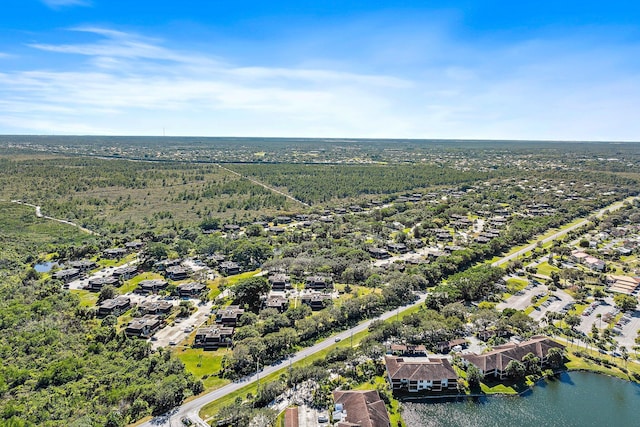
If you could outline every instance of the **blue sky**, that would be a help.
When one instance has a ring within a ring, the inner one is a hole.
[[[608,140],[640,141],[640,2],[624,1],[370,1],[328,0],[324,1],[114,0],[3,0],[0,22],[0,134],[68,134],[161,135],[164,128],[167,135],[242,136]]]

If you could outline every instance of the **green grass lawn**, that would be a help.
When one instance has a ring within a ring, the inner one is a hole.
[[[124,294],[132,292],[136,289],[139,283],[144,280],[159,279],[164,280],[164,277],[158,273],[152,272],[145,272],[138,275],[129,280],[125,281],[123,285],[119,289],[120,293]]]
[[[80,302],[80,307],[93,307],[96,305],[98,298],[98,293],[87,291],[89,290],[70,290],[71,293],[79,296]]]
[[[203,381],[206,392],[223,386],[231,382],[227,379],[219,378],[217,375],[221,369],[223,356],[231,351],[228,349],[219,349],[215,351],[206,351],[202,349],[187,348],[183,348],[178,350],[174,353],[184,364],[187,371],[191,373],[197,378]]]
[[[570,346],[566,352],[568,361],[565,366],[569,370],[584,370],[617,377],[626,380],[634,381],[633,377],[629,374],[634,373],[640,375],[640,364],[629,360],[625,366],[624,360],[610,356],[601,354],[593,349],[586,350],[582,347]],[[597,363],[594,361],[576,356],[573,352],[576,350],[586,353],[598,358],[614,362],[617,366],[609,367]],[[621,368],[628,370],[627,374]]]
[[[120,266],[136,259],[137,255],[136,253],[131,253],[120,259],[110,259],[104,258],[97,261],[97,264],[103,268]]]
[[[550,276],[553,271],[558,272],[561,270],[560,269],[554,266],[549,265],[546,261],[538,265],[537,270],[538,274],[541,274],[546,276]]]

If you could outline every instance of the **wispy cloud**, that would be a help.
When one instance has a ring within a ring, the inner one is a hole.
[[[171,134],[206,135],[433,138],[606,139],[640,139],[640,126],[633,114],[640,110],[640,77],[632,58],[638,58],[638,45],[585,47],[579,39],[549,40],[542,38],[482,47],[481,52],[473,42],[454,41],[442,34],[431,34],[428,39],[408,49],[414,54],[397,53],[386,44],[369,63],[362,56],[352,61],[340,60],[340,66],[270,66],[248,62],[241,66],[209,53],[171,48],[162,40],[100,27],[81,27],[72,29],[96,36],[95,41],[70,44],[35,43],[28,45],[34,49],[81,60],[73,66],[0,73],[0,133],[33,131],[59,133],[159,134],[164,126]],[[299,63],[323,63],[310,56],[302,58]],[[386,73],[366,72],[382,68]]]
[[[78,6],[91,6],[91,1],[87,0],[41,0],[45,5],[53,9],[58,9],[63,7]]]

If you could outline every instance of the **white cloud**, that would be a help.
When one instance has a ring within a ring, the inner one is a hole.
[[[60,69],[37,69],[0,73],[0,133],[21,133],[160,134],[164,126],[170,135],[430,138],[585,139],[640,139],[640,125],[633,116],[640,108],[640,77],[627,58],[636,58],[637,46],[589,49],[572,41],[538,40],[484,47],[482,52],[473,52],[473,45],[450,41],[442,36],[429,38],[438,59],[425,52],[415,58],[404,57],[402,66],[383,74],[365,72],[377,68],[358,57],[357,63],[340,62],[340,67],[236,65],[207,53],[170,49],[160,40],[109,29],[84,27],[73,29],[98,36],[97,42],[70,44],[30,44],[32,48],[66,56],[78,55],[82,63]],[[323,62],[302,58],[306,64]],[[384,62],[379,52],[374,62]]]
[[[45,5],[53,9],[58,9],[63,7],[76,6],[90,6],[91,2],[88,0],[41,0]]]

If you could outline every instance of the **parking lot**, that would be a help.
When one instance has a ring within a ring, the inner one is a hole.
[[[559,312],[568,304],[574,301],[572,297],[565,292],[560,290],[553,293],[553,296],[550,296],[548,300],[531,313],[530,315],[534,320],[538,321],[544,317],[547,312]]]
[[[177,318],[183,320],[177,320],[173,326],[167,326],[159,330],[154,336],[152,343],[152,348],[164,347],[168,346],[172,343],[178,344],[189,336],[190,333],[203,324],[207,320],[211,313],[212,302],[205,304],[199,305],[200,300],[190,300],[198,310],[188,318]],[[175,304],[179,304],[179,300],[176,300]]]
[[[626,316],[629,319],[627,323],[622,326],[620,335],[617,335],[616,338],[620,346],[625,346],[630,352],[635,345],[635,339],[637,336],[638,330],[640,330],[640,311],[629,312]]]
[[[529,285],[524,289],[516,294],[513,295],[504,302],[497,304],[497,309],[502,310],[506,308],[512,308],[518,310],[524,310],[531,305],[531,297],[535,295],[546,294],[547,290],[546,286],[539,284],[534,285]]]
[[[615,308],[611,297],[608,297],[587,316],[582,315],[580,316],[582,321],[580,325],[578,325],[576,329],[586,334],[590,333],[593,324],[600,321],[598,314],[603,316],[607,313],[612,312]],[[603,328],[607,325],[603,320],[601,323]],[[597,326],[601,326],[599,323]]]

